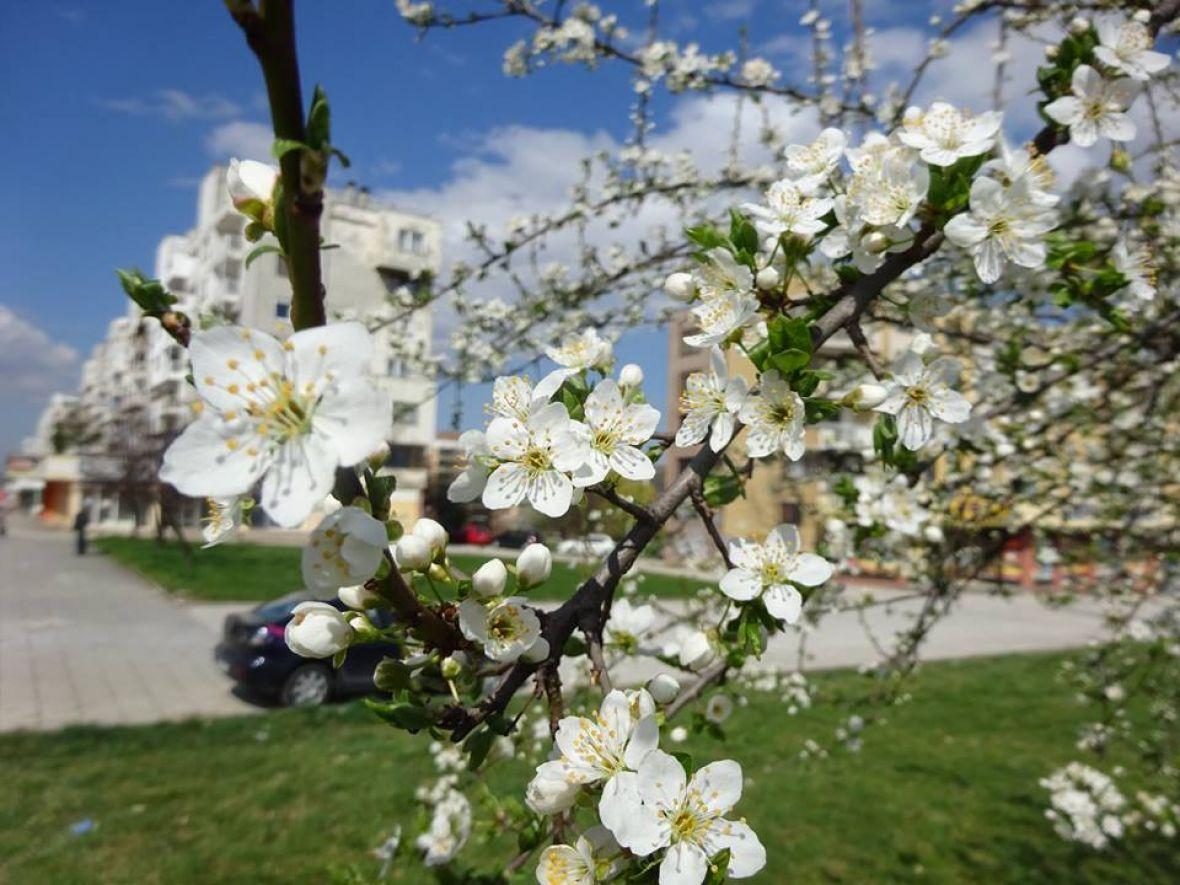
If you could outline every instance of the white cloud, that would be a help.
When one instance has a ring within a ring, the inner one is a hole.
[[[161,89],[146,97],[135,97],[99,100],[97,104],[110,110],[135,116],[149,116],[162,118],[174,122],[197,119],[221,119],[238,116],[242,109],[236,102],[218,94],[195,95],[178,89]]]
[[[271,148],[274,138],[272,128],[261,123],[240,120],[236,120],[216,126],[205,138],[205,146],[207,153],[219,160],[233,157],[273,162]]]
[[[754,0],[715,0],[705,6],[704,11],[706,16],[711,19],[721,21],[731,21],[748,18],[753,11],[755,5]]]
[[[15,394],[23,398],[41,397],[64,386],[73,387],[79,362],[78,353],[71,347],[54,341],[42,330],[19,316],[7,306],[0,305],[0,377],[4,378],[4,391],[7,397]]]

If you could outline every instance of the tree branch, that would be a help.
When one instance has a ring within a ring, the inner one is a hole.
[[[247,43],[260,64],[266,87],[275,138],[302,142],[307,140],[294,28],[293,0],[260,0],[257,7],[248,0],[225,0],[228,10],[243,32]],[[286,152],[280,161],[283,201],[275,210],[285,214],[288,241],[285,245],[292,295],[291,320],[295,331],[326,323],[320,253],[320,222],[323,206],[322,182],[317,178],[308,182],[302,175],[302,150]]]

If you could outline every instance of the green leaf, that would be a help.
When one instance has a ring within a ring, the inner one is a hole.
[[[758,251],[759,243],[757,232],[753,225],[738,212],[731,210],[730,240],[735,247],[752,255]]]
[[[365,706],[386,722],[398,728],[412,732],[416,732],[428,727],[433,723],[429,710],[423,707],[404,702],[389,704],[376,701],[370,698],[364,698],[363,702]]]
[[[342,666],[345,661],[347,655],[348,649],[344,648],[332,656],[332,664],[333,668],[338,669]]]
[[[330,147],[330,109],[326,94],[320,86],[316,84],[310,106],[306,128],[308,145],[314,150],[321,151]]]
[[[727,239],[718,231],[710,225],[702,225],[685,229],[686,237],[706,251],[719,247],[727,245]]]
[[[725,882],[728,875],[731,852],[729,848],[724,848],[710,858],[708,873],[702,885],[720,885]]]
[[[293,151],[309,150],[309,146],[303,142],[295,139],[277,138],[273,142],[271,150],[272,154],[275,158],[280,160],[287,154]]]
[[[265,254],[274,253],[282,254],[282,251],[276,244],[265,243],[257,246],[250,251],[246,256],[244,260],[244,265],[247,269],[260,256]]]
[[[482,727],[470,734],[463,743],[463,747],[468,755],[467,767],[469,771],[476,771],[486,758],[494,743],[497,734],[490,728]]]
[[[773,353],[789,349],[800,350],[810,355],[813,351],[813,347],[810,329],[806,320],[800,317],[790,318],[779,315],[772,320],[768,327],[768,338]]]
[[[131,269],[116,269],[116,273],[125,292],[146,314],[156,316],[168,310],[178,300],[170,294],[159,280],[148,278],[137,268]]]
[[[731,502],[744,493],[744,488],[740,479],[732,473],[706,475],[703,484],[703,497],[708,504],[713,507],[720,507]]]
[[[783,376],[790,376],[795,372],[807,366],[810,361],[810,354],[800,350],[792,348],[783,351],[771,354],[767,361],[767,367],[775,369]]]

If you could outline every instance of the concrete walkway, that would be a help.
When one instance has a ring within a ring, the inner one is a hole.
[[[259,709],[231,694],[232,684],[214,664],[212,653],[220,628],[220,620],[194,618],[191,608],[176,602],[95,552],[80,558],[73,551],[73,535],[12,523],[7,537],[0,539],[0,731],[19,729],[52,729],[75,723],[143,723],[197,716],[237,714]]]
[[[98,554],[76,557],[72,535],[16,524],[0,543],[0,730],[51,729],[74,723],[141,723],[197,716],[232,715],[260,709],[232,694],[231,685],[214,664],[212,654],[225,615],[250,604],[186,604],[178,602]],[[1096,604],[1083,602],[1066,609],[1051,609],[1025,593],[1006,598],[975,592],[964,595],[953,612],[935,627],[921,650],[925,660],[1078,647],[1101,635],[1102,613]],[[855,613],[829,615],[807,640],[807,670],[876,663],[880,656]],[[895,632],[905,629],[921,602],[911,600],[868,610],[865,621],[881,646],[891,648]],[[797,668],[798,633],[775,637],[759,666],[790,671]],[[636,684],[662,668],[646,660],[626,663],[613,673],[617,684]],[[865,587],[879,599],[900,598],[906,591]],[[683,602],[661,603],[671,617],[684,607]],[[571,662],[565,673],[571,677],[581,664]]]

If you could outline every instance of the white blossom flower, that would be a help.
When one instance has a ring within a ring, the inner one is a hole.
[[[716,659],[718,652],[716,645],[710,635],[700,630],[696,630],[688,633],[673,651],[682,666],[689,670],[698,671],[709,665]]]
[[[706,720],[715,724],[721,724],[731,716],[734,708],[734,704],[731,698],[723,693],[714,693],[706,702],[704,713]]]
[[[459,605],[459,628],[467,638],[480,644],[489,659],[500,662],[510,662],[519,659],[540,639],[541,624],[537,614],[527,606],[524,597],[510,597],[489,606],[470,596]]]
[[[743,822],[723,818],[739,801],[742,789],[741,767],[730,759],[707,764],[695,773],[690,782],[677,758],[657,749],[652,751],[640,766],[635,779],[635,789],[619,827],[612,829],[619,843],[642,858],[666,848],[660,867],[660,885],[701,885],[708,871],[710,858],[726,848],[730,853],[728,877],[737,879],[754,875],[765,866],[766,852],[754,831]]]
[[[360,323],[348,322],[298,331],[282,343],[264,333],[230,325],[194,333],[190,346],[194,383],[206,409],[166,451],[159,477],[187,496],[220,497],[246,494],[258,480],[262,480],[261,505],[280,526],[291,527],[300,524],[332,488],[336,467],[356,465],[383,444],[393,411],[390,394],[365,377],[374,348],[369,333]]]
[[[571,784],[603,784],[599,807],[599,818],[616,835],[629,805],[625,798],[634,790],[634,771],[658,745],[659,731],[655,715],[655,702],[644,689],[629,694],[615,689],[608,694],[593,719],[580,716],[566,716],[559,721],[555,739],[561,757],[538,766],[536,778],[543,781],[560,779]]]
[[[1017,179],[1008,189],[993,179],[980,176],[973,181],[970,193],[970,210],[954,216],[945,226],[945,234],[950,241],[966,249],[972,257],[980,280],[989,284],[998,281],[1007,259],[1022,267],[1035,268],[1044,264],[1046,248],[1043,238],[1056,224],[1057,218],[1054,212],[1034,203],[1029,195],[1029,180],[1024,177]]]
[[[902,356],[893,368],[890,383],[890,395],[875,410],[895,416],[900,440],[907,449],[917,450],[927,443],[933,434],[933,422],[935,418],[953,424],[962,423],[970,417],[971,405],[963,396],[949,387],[949,383],[957,378],[960,366],[957,360],[947,357],[939,358],[927,365],[917,354],[910,352]]]
[[[495,417],[487,428],[486,439],[491,455],[500,462],[488,478],[482,494],[483,505],[491,509],[502,509],[516,506],[526,499],[539,512],[555,518],[565,515],[572,501],[573,485],[567,473],[580,466],[579,448],[571,435],[568,412],[562,403],[549,403],[536,410],[523,422],[517,418]]]
[[[688,300],[696,293],[706,302],[723,300],[728,298],[749,296],[753,292],[754,280],[753,275],[747,266],[737,261],[726,248],[716,247],[707,253],[705,262],[698,264],[692,274],[691,294],[683,300]]]
[[[437,556],[444,551],[448,540],[448,535],[444,527],[434,519],[424,517],[417,520],[410,533],[424,540],[428,545],[433,555]]]
[[[836,259],[851,254],[854,266],[863,273],[871,273],[881,265],[887,252],[905,248],[905,241],[911,237],[906,229],[889,224],[879,228],[869,225],[861,215],[859,206],[849,205],[846,195],[839,195],[834,200],[834,211],[838,222],[837,226],[827,231],[820,243],[820,251],[829,258]],[[923,197],[921,193],[915,197],[906,196],[903,212],[912,212]],[[876,217],[888,217],[899,210],[893,205],[886,210],[878,206],[869,211]],[[862,191],[861,196],[867,195]]]
[[[696,445],[709,436],[709,447],[717,453],[725,448],[733,437],[737,415],[745,401],[748,389],[745,379],[739,376],[729,377],[724,354],[719,347],[713,346],[710,351],[710,372],[692,372],[685,381],[685,388],[680,397],[680,411],[685,415],[675,438],[675,445],[683,447]]]
[[[1146,252],[1129,244],[1126,240],[1120,239],[1113,247],[1110,258],[1114,268],[1128,280],[1128,293],[1141,300],[1150,302],[1156,296],[1155,271]]]
[[[855,506],[858,524],[865,526],[881,523],[887,528],[909,537],[917,537],[930,518],[930,513],[919,503],[917,493],[909,484],[905,476],[886,477],[879,471],[872,471],[856,477],[853,482],[859,496]]]
[[[635,605],[626,599],[617,599],[611,606],[610,617],[603,630],[603,642],[629,652],[635,652],[640,644],[651,632],[655,625],[655,610],[648,604]]]
[[[334,592],[344,586],[362,584],[375,573],[382,559],[388,543],[385,525],[360,508],[348,505],[328,514],[312,533],[302,553],[302,574],[305,585],[311,590]]]
[[[563,844],[552,845],[542,852],[536,873],[537,882],[541,885],[592,885],[612,878],[620,872],[624,862],[621,849],[614,837],[605,827],[597,826],[588,829],[578,837],[573,847]]]
[[[1164,53],[1153,51],[1154,39],[1147,26],[1133,19],[1120,20],[1116,17],[1110,16],[1098,19],[1095,26],[1100,44],[1094,49],[1095,57],[1104,64],[1138,81],[1146,81],[1170,65],[1170,57]]]
[[[227,496],[207,499],[208,516],[203,518],[202,536],[205,543],[202,548],[208,548],[219,544],[233,534],[242,520],[244,500],[241,496]]]
[[[608,370],[612,361],[613,349],[611,343],[601,338],[595,328],[588,328],[564,341],[559,347],[546,347],[546,355],[561,367],[550,373],[538,383],[533,393],[535,397],[547,399],[560,388],[567,379],[589,369],[597,369],[604,372]]]
[[[807,238],[823,230],[827,224],[820,219],[832,210],[832,199],[818,194],[818,181],[810,179],[782,179],[771,185],[765,196],[765,204],[745,203],[741,208],[751,216],[752,223],[765,238],[776,239],[785,234],[793,234]]]
[[[827,178],[835,170],[844,154],[846,137],[842,130],[834,128],[825,128],[813,142],[807,145],[791,144],[786,146],[784,153],[788,168],[795,177],[804,178]]]
[[[994,178],[1006,187],[1010,187],[1023,178],[1026,182],[1024,193],[1030,202],[1037,206],[1049,208],[1058,204],[1060,198],[1049,191],[1055,185],[1055,176],[1044,155],[1040,154],[1032,145],[1013,147],[1002,137],[998,140],[999,156],[986,162],[981,168],[980,173]]]
[[[1071,141],[1081,147],[1091,147],[1100,135],[1119,142],[1132,140],[1136,134],[1136,125],[1125,112],[1137,94],[1138,88],[1134,80],[1125,77],[1108,82],[1090,65],[1079,65],[1073,72],[1071,83],[1073,95],[1060,97],[1044,107],[1044,113],[1060,125],[1069,127]]]
[[[733,295],[706,301],[694,307],[691,311],[700,328],[700,332],[683,337],[684,342],[695,347],[708,347],[721,344],[750,323],[757,315],[759,303],[755,297]]]
[[[651,480],[655,474],[655,468],[649,457],[638,447],[650,439],[659,422],[660,412],[647,403],[625,404],[618,384],[612,378],[603,378],[587,397],[584,404],[585,422],[569,422],[569,434],[573,451],[568,458],[581,462],[571,477],[574,485],[583,488],[603,481],[611,471],[626,479],[638,481]]]
[[[470,803],[464,795],[451,788],[435,806],[433,816],[427,831],[418,836],[416,846],[424,852],[424,863],[428,866],[438,866],[451,862],[470,836],[472,813]]]
[[[581,783],[567,781],[563,774],[559,772],[548,771],[547,776],[537,775],[530,781],[525,790],[525,801],[529,808],[538,814],[547,815],[558,814],[570,810],[580,793]],[[546,725],[546,735],[548,730]]]
[[[338,588],[337,593],[338,599],[351,609],[358,611],[364,611],[380,604],[380,597],[374,592],[370,590],[363,584],[345,586]]]
[[[330,657],[347,648],[356,634],[343,613],[330,604],[321,602],[302,602],[292,610],[292,617],[286,626],[284,633],[286,644],[298,656],[310,658],[325,658]]]
[[[747,453],[752,457],[764,457],[781,450],[793,461],[799,460],[804,452],[804,430],[805,408],[802,399],[774,369],[768,369],[759,378],[759,393],[750,395],[742,406],[739,414],[740,420],[750,428],[746,442]]]
[[[976,116],[943,102],[934,102],[926,113],[915,107],[908,108],[896,137],[904,144],[918,150],[922,161],[937,166],[951,166],[961,158],[977,156],[991,150],[1002,121],[1002,114],[997,111],[989,111]]]
[[[857,221],[871,225],[900,228],[908,224],[926,196],[929,186],[929,168],[914,161],[912,152],[904,148],[890,147],[886,144],[886,148],[879,152],[866,153],[856,167],[848,185],[847,196],[847,225],[855,230]]]
[[[747,601],[761,597],[770,615],[791,624],[797,622],[802,606],[802,596],[792,584],[814,587],[826,582],[833,574],[833,567],[828,561],[815,554],[801,552],[798,531],[794,525],[784,523],[774,527],[761,545],[745,539],[730,541],[730,558],[734,565],[721,579],[720,589],[729,598],[739,601]]]

